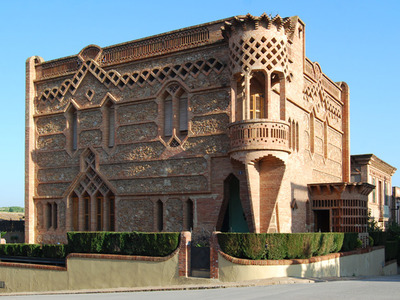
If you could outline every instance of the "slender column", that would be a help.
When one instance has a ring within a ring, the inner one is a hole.
[[[246,120],[250,119],[250,78],[251,80],[250,72],[246,72],[245,75],[245,98],[244,96],[245,104],[245,110],[243,116],[244,116],[244,120]]]
[[[267,73],[265,77],[266,77],[265,88],[266,109],[267,111],[266,117],[267,119],[271,119],[272,117],[272,102],[271,98],[272,98],[271,92],[272,92],[271,78],[271,74],[269,73]]]
[[[35,149],[35,126],[33,117],[35,110],[34,103],[35,93],[36,95],[34,81],[37,79],[35,66],[37,63],[44,62],[42,58],[36,56],[28,58],[26,62],[26,83],[25,106],[26,110],[25,117],[25,243],[35,243],[34,203],[33,198],[35,194],[35,164],[33,160],[33,153]]]

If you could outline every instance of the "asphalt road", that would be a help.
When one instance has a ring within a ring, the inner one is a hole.
[[[54,299],[58,300],[65,299],[74,299],[78,300],[97,299],[117,300],[132,299],[136,300],[149,299],[191,300],[196,299],[226,299],[230,300],[239,299],[293,299],[297,300],[310,299],[343,299],[347,300],[354,299],[361,299],[365,300],[370,299],[400,299],[400,274],[395,276],[377,277],[349,280],[345,280],[303,284],[294,284],[274,285],[251,287],[229,288],[193,290],[140,292],[120,293],[73,294],[53,295],[10,296],[1,296],[0,300],[5,299],[42,299],[40,300]]]

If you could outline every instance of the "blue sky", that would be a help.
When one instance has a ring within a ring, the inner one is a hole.
[[[261,0],[201,1],[105,1],[101,0],[63,1],[17,1],[2,0],[0,12],[0,100],[2,111],[0,122],[1,145],[0,150],[0,206],[24,205],[24,146],[25,106],[25,60],[34,54],[43,57],[45,61],[76,54],[89,43],[103,47],[185,27],[243,14],[260,15],[264,12],[285,17],[297,15],[306,23],[306,55],[313,61],[319,62],[323,72],[335,81],[346,81],[350,87],[351,107],[351,154],[373,153],[393,166],[400,168],[399,143],[398,133],[400,116],[400,103],[397,88],[400,84],[399,33],[397,20],[400,9],[400,1],[371,0],[323,1],[292,0],[278,1]],[[400,170],[393,176],[393,185],[400,186]]]

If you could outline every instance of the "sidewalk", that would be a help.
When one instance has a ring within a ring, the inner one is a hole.
[[[327,281],[322,279],[294,278],[295,277],[274,278],[236,282],[220,282],[219,280],[213,279],[189,277],[190,278],[182,278],[182,283],[176,285],[164,286],[131,287],[94,290],[67,290],[43,292],[28,292],[8,293],[0,294],[0,297],[5,296],[37,295],[75,294],[86,294],[105,293],[128,292],[138,292],[161,291],[186,290],[211,289],[258,286],[285,284],[300,284],[320,282]]]

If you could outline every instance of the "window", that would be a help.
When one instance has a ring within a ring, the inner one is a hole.
[[[157,229],[160,233],[163,229],[163,202],[160,200],[159,199],[156,203],[155,216],[156,214],[156,223]]]
[[[75,195],[77,194],[73,194],[72,199],[72,204],[73,222],[73,229],[74,231],[78,231],[79,229],[79,198]]]
[[[265,110],[265,76],[263,72],[258,71],[253,73],[250,82],[250,119],[257,119],[266,117]]]
[[[46,228],[49,229],[52,225],[52,205],[51,203],[47,203],[46,208],[46,217],[47,215],[46,222]]]
[[[90,229],[90,205],[91,203],[90,198],[88,195],[84,197],[84,230],[89,231]]]
[[[193,203],[191,199],[188,199],[185,203],[185,222],[184,226],[185,230],[189,231],[193,229]]]
[[[102,231],[103,229],[103,202],[104,198],[100,195],[99,194],[96,198],[96,214],[97,228],[96,226],[97,231]]]
[[[188,95],[180,86],[176,84],[171,84],[167,89],[163,95],[163,118],[164,116],[163,127],[164,137],[169,140],[168,142],[171,147],[176,147],[180,145],[179,139],[183,139],[187,135],[188,129]],[[174,138],[170,139],[172,136],[176,136]]]
[[[113,103],[110,101],[105,105],[103,115],[104,115],[105,125],[105,140],[107,144],[108,147],[110,148],[114,147],[115,141],[115,111]]]
[[[314,119],[314,114],[315,113],[311,112],[310,117],[310,152],[313,153],[314,153],[314,124],[315,120]]]
[[[375,203],[376,203],[376,191],[377,187],[376,186],[376,181],[374,177],[372,180],[372,183],[375,187],[373,191],[372,198],[372,202]]]
[[[114,196],[110,196],[109,199],[109,229],[110,231],[114,231],[115,229],[115,198]]]
[[[168,137],[172,136],[173,120],[172,102],[172,98],[170,94],[164,101],[164,134],[167,138]]]

